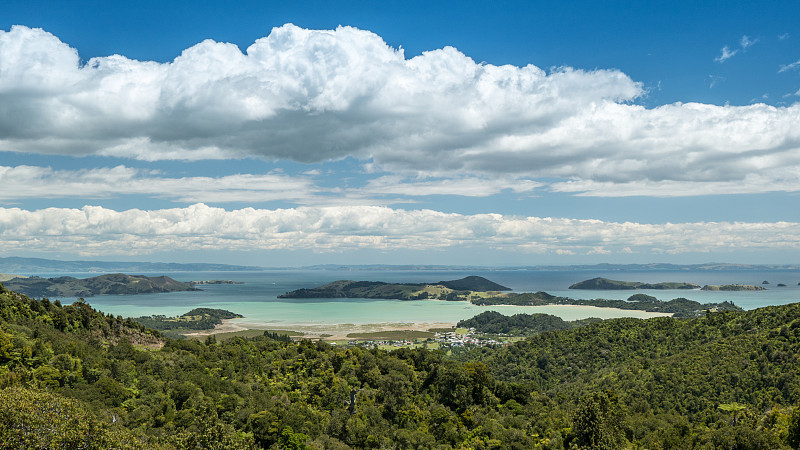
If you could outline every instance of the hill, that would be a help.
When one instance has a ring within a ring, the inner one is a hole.
[[[15,278],[4,282],[8,289],[34,297],[91,297],[97,295],[125,295],[198,290],[190,284],[179,282],[167,276],[149,277],[142,275],[108,274],[95,277],[79,279],[72,277],[44,278],[37,277]]]
[[[134,322],[99,313],[80,301],[68,306],[7,291],[0,286],[0,441],[11,448],[210,448],[241,449],[270,448],[316,449],[381,448],[567,449],[580,448],[787,449],[800,445],[800,305],[796,304],[739,312],[710,313],[695,319],[606,320],[571,329],[543,332],[507,347],[454,351],[452,357],[440,351],[402,349],[390,352],[358,347],[340,348],[321,342],[284,342],[266,336],[202,342],[162,338]],[[547,329],[564,324],[536,321]],[[148,338],[161,345],[145,346]]]

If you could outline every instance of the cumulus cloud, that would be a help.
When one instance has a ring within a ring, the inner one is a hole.
[[[308,207],[271,210],[247,208],[229,211],[196,203],[190,207],[147,211],[137,209],[118,211],[88,205],[80,209],[50,208],[31,211],[15,208],[0,208],[0,235],[6,251],[50,251],[73,252],[88,256],[147,254],[167,248],[174,250],[269,250],[273,249],[327,251],[341,251],[357,249],[403,249],[420,250],[452,248],[501,249],[520,252],[585,255],[594,254],[631,253],[641,251],[665,254],[732,250],[800,249],[800,224],[787,222],[769,223],[711,222],[651,224],[609,222],[594,220],[505,216],[497,214],[460,215],[427,210],[402,210],[373,206]]]
[[[378,170],[404,176],[463,179],[501,177],[558,178],[606,183],[654,183],[667,181],[700,183],[739,182],[752,172],[788,168],[800,171],[796,155],[800,149],[800,105],[772,107],[766,105],[724,106],[684,103],[647,108],[631,103],[644,94],[642,85],[618,70],[579,70],[566,67],[545,71],[533,65],[522,67],[480,64],[450,46],[409,58],[373,33],[349,27],[314,31],[284,24],[243,51],[234,45],[207,40],[191,47],[169,64],[134,60],[118,55],[91,59],[83,65],[77,51],[45,31],[18,26],[0,33],[0,150],[73,155],[95,154],[149,160],[257,157],[312,162],[354,157]],[[742,47],[756,41],[742,38]]]

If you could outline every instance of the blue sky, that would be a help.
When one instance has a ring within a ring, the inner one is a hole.
[[[4,244],[0,255],[87,259],[228,262],[272,266],[326,263],[408,263],[501,265],[612,262],[708,262],[797,263],[800,259],[800,32],[797,2],[236,2],[92,2],[6,1],[0,7],[0,238]]]

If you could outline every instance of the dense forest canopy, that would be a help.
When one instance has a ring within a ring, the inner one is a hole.
[[[81,302],[66,306],[44,299],[34,299],[0,288],[0,442],[13,448],[319,448],[330,449],[363,448],[563,449],[572,448],[797,448],[800,444],[800,360],[800,304],[746,311],[710,312],[699,318],[613,319],[562,330],[539,332],[509,347],[468,349],[449,355],[439,351],[401,349],[391,352],[356,347],[344,348],[306,340],[294,343],[274,335],[216,341],[212,335],[204,342],[167,338],[132,321],[100,313]]]

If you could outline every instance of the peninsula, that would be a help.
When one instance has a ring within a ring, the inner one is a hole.
[[[679,282],[668,282],[650,283],[622,281],[612,280],[598,277],[570,285],[568,289],[597,290],[624,290],[647,289],[662,290],[685,289],[700,289],[699,285],[691,283]]]
[[[167,276],[151,277],[140,275],[129,275],[119,273],[103,275],[84,279],[70,277],[44,278],[39,277],[15,278],[4,282],[5,288],[33,297],[92,297],[96,295],[124,295],[158,293],[181,291],[195,291],[199,290],[190,284],[177,281]]]

